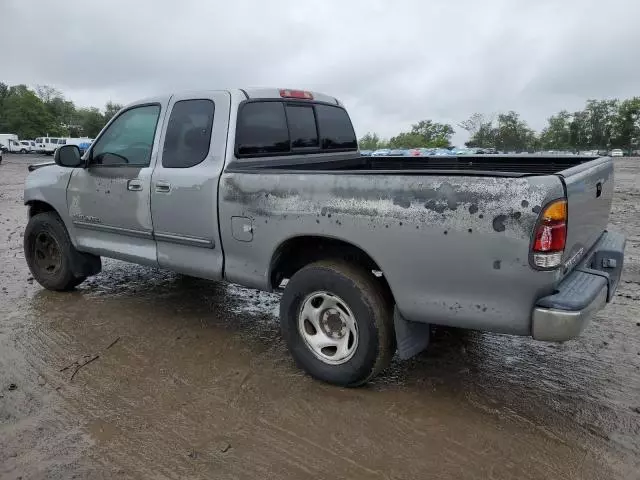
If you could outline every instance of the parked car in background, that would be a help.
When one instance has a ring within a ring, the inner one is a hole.
[[[445,156],[454,155],[454,154],[451,150],[444,148],[438,148],[434,150],[433,155],[438,156]]]
[[[620,149],[613,149],[611,152],[610,156],[613,157],[623,157],[624,155],[623,151]]]
[[[389,156],[391,151],[390,149],[378,149],[372,153],[372,156]]]
[[[408,154],[408,150],[402,149],[393,149],[389,151],[389,156],[407,156]]]
[[[373,152],[372,150],[360,150],[360,155],[363,156],[371,156]]]
[[[25,140],[19,141],[20,145],[20,152],[23,153],[30,153],[34,151],[34,147],[35,143],[31,141]]]

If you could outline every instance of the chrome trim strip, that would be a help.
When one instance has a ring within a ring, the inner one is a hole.
[[[215,244],[213,240],[197,237],[192,237],[175,234],[172,233],[154,232],[154,236],[156,240],[193,246],[208,248],[214,248]]]
[[[95,223],[74,220],[73,225],[77,227],[109,233],[113,233],[126,235],[135,237],[151,239],[154,237],[151,231],[147,231],[131,229],[120,227]]]

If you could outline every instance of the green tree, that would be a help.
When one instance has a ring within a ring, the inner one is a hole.
[[[616,116],[613,130],[614,134],[611,142],[612,146],[630,151],[637,149],[640,144],[640,97],[635,97],[620,102]]]
[[[496,147],[496,132],[492,120],[488,119],[481,113],[474,113],[470,118],[460,123],[459,126],[468,132],[470,139],[464,144],[469,147]]]
[[[576,111],[572,116],[572,118],[569,124],[570,146],[575,150],[580,150],[590,148],[590,136],[588,122],[588,114],[584,111]]]
[[[601,149],[608,149],[610,145],[614,130],[614,126],[616,122],[616,116],[618,109],[618,100],[588,100],[585,109],[589,134],[589,147]]]
[[[47,110],[45,106],[38,96],[25,85],[10,86],[2,103],[2,130],[11,133],[15,133],[21,138],[33,138],[50,132],[55,134],[55,123],[53,118]]]
[[[379,137],[376,133],[367,132],[364,136],[359,139],[359,148],[362,150],[375,150],[387,147],[386,146],[386,142]]]
[[[82,135],[93,138],[95,138],[105,124],[103,115],[98,108],[91,107],[89,108],[82,108],[77,111],[75,122],[80,126]]]
[[[520,119],[519,114],[513,111],[506,113],[498,114],[495,134],[496,140],[494,146],[500,150],[521,152],[535,149],[537,142],[535,132],[528,126],[526,122]]]
[[[395,148],[420,148],[449,147],[451,138],[455,131],[451,125],[434,122],[430,120],[423,120],[412,126],[411,131],[400,133],[389,140],[389,146]]]
[[[557,150],[565,150],[573,147],[578,150],[579,146],[571,145],[571,136],[570,127],[572,116],[566,111],[564,110],[548,118],[548,126],[541,132],[540,140],[542,147],[546,149]]]
[[[103,117],[104,119],[104,124],[108,123],[111,119],[119,110],[123,108],[124,107],[120,104],[114,103],[110,101],[108,101],[105,106],[105,112]]]

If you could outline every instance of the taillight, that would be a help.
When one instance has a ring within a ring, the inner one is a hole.
[[[536,230],[532,247],[533,255],[533,261],[536,266],[543,268],[555,268],[561,264],[567,236],[567,203],[565,199],[555,201],[550,204],[542,211]]]
[[[283,98],[293,98],[302,99],[313,100],[313,96],[311,92],[299,90],[281,89],[280,92],[280,96]]]

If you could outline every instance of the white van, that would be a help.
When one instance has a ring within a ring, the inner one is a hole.
[[[59,137],[40,137],[35,139],[36,145],[36,151],[39,153],[44,153],[48,155],[52,155],[55,151],[59,144]]]
[[[613,157],[623,157],[624,155],[623,151],[620,149],[613,149],[610,156]]]
[[[58,146],[69,144],[70,145],[74,145],[78,146],[82,154],[83,154],[86,149],[90,146],[93,141],[93,138],[83,137],[66,137],[58,139]]]

